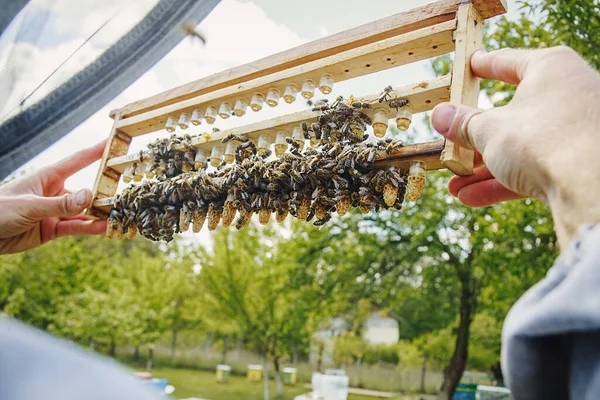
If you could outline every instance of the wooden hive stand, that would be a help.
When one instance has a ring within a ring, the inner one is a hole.
[[[114,122],[93,188],[94,203],[87,213],[105,219],[113,205],[119,181],[126,167],[139,160],[139,153],[127,154],[133,137],[163,130],[169,116],[177,118],[184,112],[189,113],[198,108],[205,110],[210,106],[218,108],[224,101],[233,105],[239,98],[250,99],[255,92],[265,95],[270,88],[276,88],[283,94],[285,87],[292,82],[300,87],[307,78],[317,82],[324,73],[332,74],[335,83],[454,52],[454,61],[451,73],[443,77],[393,89],[398,96],[409,101],[414,113],[429,111],[444,101],[478,107],[479,80],[472,74],[469,64],[470,55],[482,46],[484,20],[506,12],[506,0],[442,0],[314,41],[274,55],[200,79],[128,105],[111,113]],[[397,166],[405,169],[415,160],[424,161],[428,170],[447,168],[459,175],[472,174],[474,153],[447,141],[439,141],[403,146],[398,153],[378,157],[375,166]],[[193,144],[195,148],[208,150],[230,133],[242,134],[255,141],[261,133],[274,137],[277,131],[292,129],[304,121],[309,123],[316,120],[317,114],[310,109],[195,138]],[[360,98],[369,101],[379,96],[374,94]],[[371,117],[374,110],[364,110]]]

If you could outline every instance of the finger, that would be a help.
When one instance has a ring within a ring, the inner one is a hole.
[[[106,139],[92,147],[87,148],[61,161],[48,169],[55,171],[62,179],[65,179],[96,161],[102,157],[104,149],[106,145]]]
[[[80,220],[84,221],[88,220],[92,220],[93,218],[84,213],[81,213],[74,216],[61,217],[60,220],[64,221],[73,220]]]
[[[23,198],[19,206],[21,214],[33,220],[40,220],[49,217],[71,217],[76,216],[82,213],[86,207],[90,206],[92,199],[92,192],[87,189],[83,189],[74,194],[66,194],[61,196],[53,197],[28,196]]]
[[[486,166],[474,167],[472,175],[464,176],[454,176],[449,180],[448,185],[448,190],[453,196],[458,197],[458,193],[463,187],[479,182],[491,179],[494,179],[494,177]]]
[[[502,185],[495,179],[489,179],[464,186],[460,189],[457,194],[458,199],[464,204],[471,207],[484,207],[510,200],[520,199],[524,197],[509,190]]]
[[[71,220],[69,221],[60,221],[55,228],[55,237],[71,236],[94,235],[103,234],[106,230],[106,220],[91,220],[87,221]]]
[[[480,78],[498,80],[514,84],[520,83],[523,78],[530,63],[531,57],[534,52],[533,50],[507,49],[502,49],[487,53],[483,51],[478,51],[473,54],[471,58],[471,67],[474,73]]]
[[[435,129],[449,140],[457,144],[462,147],[479,150],[477,151],[483,154],[487,138],[491,123],[488,116],[496,110],[490,110],[485,112],[469,107],[461,105],[457,106],[449,103],[441,103],[434,108],[432,116],[432,124]],[[477,129],[472,129],[475,122]]]

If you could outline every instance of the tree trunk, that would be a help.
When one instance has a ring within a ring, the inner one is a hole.
[[[266,354],[266,349],[267,345],[266,342],[263,346],[262,357],[263,371],[264,393],[264,400],[269,400],[270,395],[269,394],[269,385],[268,368],[268,364]]]
[[[238,335],[237,338],[237,351],[236,358],[238,361],[241,357],[241,355],[243,339],[242,335]]]
[[[133,358],[137,361],[138,359],[139,361],[140,354],[139,349],[139,345],[135,345]]]
[[[324,344],[321,344],[320,342],[318,349],[317,364],[316,368],[317,372],[321,372],[322,370],[322,365],[324,348]]]
[[[176,345],[177,339],[178,329],[174,327],[172,330],[172,337],[170,353],[170,359],[173,360],[175,356],[176,350]]]
[[[108,353],[111,357],[114,357],[116,353],[116,344],[114,338],[111,338],[111,341],[109,346]]]
[[[275,372],[276,390],[276,395],[278,399],[282,399],[283,395],[283,389],[280,371],[279,357],[275,357],[273,361],[274,365]]]
[[[223,348],[222,353],[221,364],[225,364],[226,362],[226,360],[228,348],[229,335],[225,335],[223,341]]]
[[[297,349],[296,345],[293,346],[292,357],[292,363],[295,368],[297,365]]]
[[[358,372],[357,386],[358,388],[362,388],[362,359],[361,357],[357,357],[356,362],[356,364]]]
[[[150,345],[148,351],[148,358],[146,368],[148,370],[146,371],[151,373],[153,368],[153,347],[154,346]]]
[[[209,355],[212,344],[213,332],[209,332],[207,335],[205,347],[205,352],[207,356]]]
[[[427,353],[425,350],[423,353],[423,358],[421,371],[420,388],[420,393],[423,394],[425,393],[425,385],[426,369]]]
[[[465,369],[468,356],[468,347],[470,332],[470,325],[471,325],[475,302],[471,279],[461,280],[460,313],[459,324],[454,351],[451,359],[444,372],[444,380],[441,387],[439,397],[440,400],[452,400],[455,389],[460,380]]]

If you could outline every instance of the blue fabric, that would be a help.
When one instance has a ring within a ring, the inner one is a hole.
[[[144,399],[142,400],[165,399],[164,395],[154,386],[136,379],[132,373],[110,359],[85,350],[68,341],[59,339],[11,319],[0,317],[0,400],[98,400],[102,399],[121,400]]]
[[[512,308],[504,322],[502,359],[505,378],[516,400],[542,399],[546,400],[557,399],[591,400],[600,399],[600,225],[586,225],[580,231],[579,236],[557,260],[545,278],[529,290]]]

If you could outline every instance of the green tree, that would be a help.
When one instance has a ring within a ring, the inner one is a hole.
[[[252,224],[240,233],[230,229],[221,229],[214,236],[214,254],[204,260],[200,276],[210,319],[217,322],[226,320],[235,321],[239,330],[249,342],[267,358],[273,361],[277,386],[277,396],[282,397],[282,389],[280,373],[280,362],[283,357],[290,354],[293,346],[297,344],[308,317],[301,293],[290,287],[289,282],[292,270],[298,267],[292,254],[286,246],[285,242],[277,242],[277,237],[272,226],[258,228]],[[268,398],[267,385],[264,398]]]

